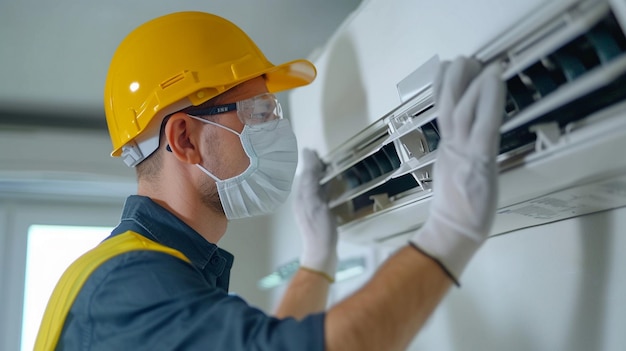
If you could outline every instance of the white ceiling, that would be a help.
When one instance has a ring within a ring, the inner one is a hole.
[[[75,121],[97,121],[96,126],[105,124],[102,103],[103,86],[110,59],[118,44],[133,28],[150,19],[176,11],[196,10],[214,13],[233,21],[249,34],[271,61],[276,63],[309,56],[315,48],[322,46],[340,24],[359,4],[360,0],[180,0],[174,1],[128,0],[87,1],[75,0],[6,0],[0,2],[0,124],[55,124],[51,121]]]

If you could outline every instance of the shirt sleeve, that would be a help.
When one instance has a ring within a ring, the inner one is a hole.
[[[120,350],[124,349],[141,350],[289,350],[318,351],[324,349],[324,313],[314,314],[302,320],[274,318],[249,305],[242,299],[209,285],[195,268],[184,261],[160,252],[141,251],[124,254],[111,260],[96,270],[80,292],[66,321],[58,349]]]

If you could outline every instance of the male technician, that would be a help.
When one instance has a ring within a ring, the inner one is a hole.
[[[387,260],[368,284],[353,295],[324,312],[328,292],[336,267],[336,228],[318,189],[322,166],[314,151],[304,152],[304,172],[298,191],[296,214],[303,233],[304,250],[300,267],[274,317],[269,316],[227,292],[233,256],[215,246],[225,233],[229,220],[269,213],[287,198],[295,172],[298,153],[294,134],[273,93],[309,84],[316,76],[314,65],[302,59],[275,66],[267,61],[255,44],[235,25],[219,17],[206,13],[186,12],[159,17],[137,28],[121,43],[112,60],[105,85],[105,109],[113,147],[113,153],[138,172],[138,195],[127,198],[121,222],[112,235],[132,231],[183,253],[192,263],[155,251],[135,251],[115,257],[98,268],[84,284],[66,320],[57,349],[70,350],[396,350],[405,349],[451,285],[457,281],[470,257],[486,238],[494,216],[496,171],[495,164],[504,91],[497,68],[482,69],[476,61],[461,58],[443,65],[435,90],[443,139],[438,150],[432,207],[429,219],[404,247]]]

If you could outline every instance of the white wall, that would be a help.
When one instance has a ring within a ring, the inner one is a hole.
[[[271,292],[257,287],[258,280],[268,274],[273,268],[271,264],[271,249],[272,226],[271,217],[260,217],[247,219],[237,220],[230,223],[226,234],[218,245],[236,256],[231,273],[230,292],[242,296],[250,304],[269,313],[271,304]]]
[[[451,291],[414,343],[412,350],[617,350],[626,345],[626,308],[622,298],[626,295],[626,238],[621,234],[626,226],[626,209],[622,208],[523,230],[491,238],[471,263],[462,279],[463,287]],[[294,91],[290,96],[292,121],[301,147],[313,147],[323,155],[400,104],[395,84],[436,54],[445,60],[460,55],[470,55],[518,20],[526,16],[544,1],[538,0],[501,1],[497,0],[461,1],[369,0],[349,18],[314,60],[320,74],[314,84]],[[299,241],[294,235],[291,216],[285,210],[276,216],[278,223],[275,246],[294,250]],[[380,262],[391,250],[382,248],[360,248],[344,243],[342,254],[358,252]],[[346,296],[361,284],[374,267],[360,279],[334,286],[334,301]],[[278,252],[273,259],[279,262],[288,258]]]

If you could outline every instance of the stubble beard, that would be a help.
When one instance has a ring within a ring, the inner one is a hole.
[[[217,186],[214,180],[207,176],[202,182],[199,188],[200,194],[200,199],[203,205],[211,211],[218,214],[225,215],[225,212],[222,205],[217,188]],[[207,131],[206,146],[208,150],[215,150],[215,152],[221,152],[219,143],[216,142],[217,139],[215,130],[209,128]]]
[[[220,214],[225,215],[225,214],[217,189],[216,185],[212,180],[207,179],[202,183],[200,187],[201,195],[201,201],[207,208],[213,212]]]

